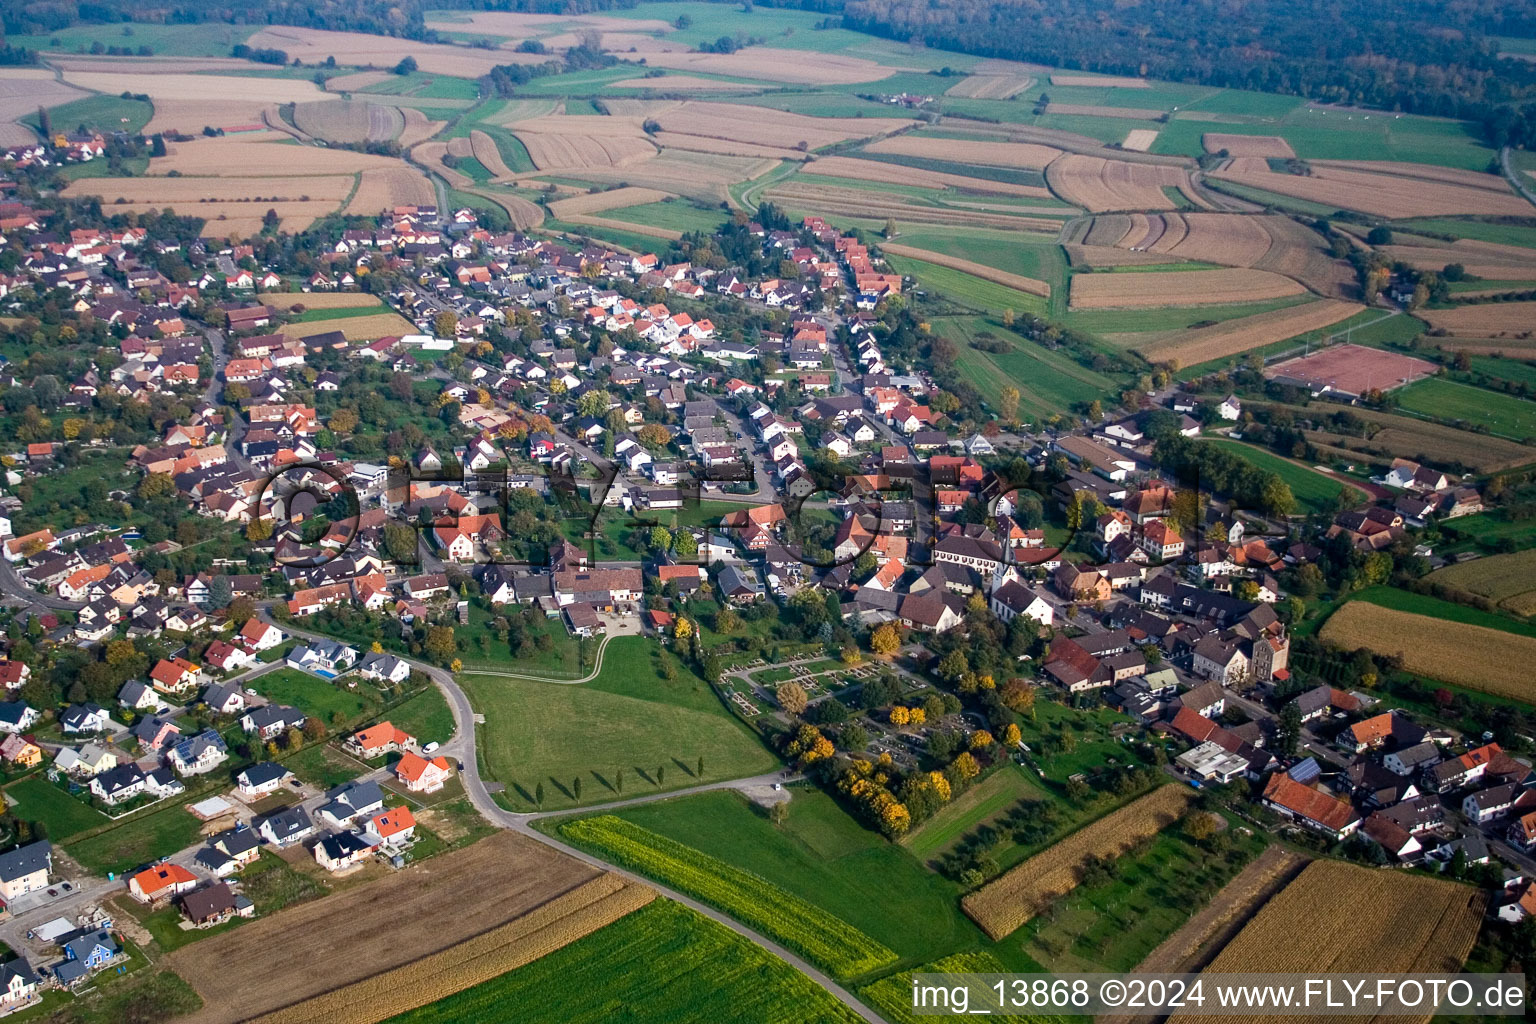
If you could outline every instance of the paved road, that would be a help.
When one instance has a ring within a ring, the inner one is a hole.
[[[1524,178],[1510,163],[1510,148],[1506,145],[1500,152],[1500,163],[1504,176],[1522,196],[1532,203],[1536,205],[1536,195],[1528,186]]]
[[[871,1024],[884,1024],[881,1018],[835,981],[787,949],[720,912],[681,893],[594,857],[534,828],[532,823],[540,818],[569,812],[514,813],[498,806],[481,776],[476,749],[475,712],[466,694],[448,671],[407,658],[407,662],[427,675],[445,696],[453,715],[455,726],[454,738],[440,748],[440,752],[456,759],[462,767],[461,780],[471,802],[490,823],[517,833],[595,867],[612,871],[641,883],[727,927],[798,969]],[[786,780],[782,771],[742,779],[722,780],[670,792],[650,794],[580,809],[585,812],[652,802],[657,800],[722,789],[748,789]],[[279,627],[298,636],[321,637],[286,623]],[[580,683],[592,679],[601,668],[602,652],[600,648],[596,670]],[[568,682],[540,677],[527,676],[541,681]]]

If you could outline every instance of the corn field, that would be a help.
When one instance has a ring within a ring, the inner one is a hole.
[[[1020,864],[964,898],[961,907],[993,940],[1001,939],[1014,931],[1038,913],[1050,900],[1073,889],[1078,883],[1080,869],[1090,857],[1118,857],[1137,842],[1153,835],[1182,816],[1195,796],[1192,791],[1168,784],[1077,831],[1051,847]]]
[[[255,1019],[257,1024],[372,1024],[434,1002],[529,963],[598,930],[649,903],[656,895],[648,886],[631,884],[615,874],[604,874],[506,924],[420,960]],[[402,932],[401,941],[409,941],[408,933]]]
[[[603,815],[562,825],[561,834],[617,863],[711,905],[799,953],[840,978],[859,975],[896,961],[896,953],[847,923],[755,874],[614,816]]]
[[[1268,902],[1205,969],[1215,972],[1398,973],[1457,973],[1475,942],[1487,894],[1470,886],[1321,859],[1310,864],[1294,881]],[[1205,1020],[1197,1015],[1179,1018],[1180,1022]],[[1418,1017],[1392,1019],[1427,1021],[1428,1012]]]

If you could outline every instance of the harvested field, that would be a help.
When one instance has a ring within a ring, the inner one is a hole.
[[[355,179],[350,175],[314,175],[285,178],[272,177],[84,178],[71,187],[69,195],[99,195],[105,207],[121,212],[141,212],[171,208],[182,214],[204,218],[206,237],[259,234],[261,219],[269,209],[276,210],[286,231],[301,231],[315,220],[334,212],[352,191]]]
[[[865,151],[974,164],[1039,170],[1045,168],[1061,155],[1061,151],[1053,147],[1031,143],[999,142],[934,138],[918,135],[903,135],[878,141],[866,147]]]
[[[430,120],[420,110],[408,107],[400,108],[404,121],[404,127],[398,139],[402,150],[408,150],[420,142],[430,138],[443,128],[446,122]]]
[[[272,25],[257,32],[246,41],[252,48],[273,48],[285,51],[290,61],[300,59],[306,64],[320,64],[333,55],[340,65],[391,69],[407,56],[413,57],[422,72],[462,78],[476,78],[489,74],[494,66],[517,63],[536,64],[554,59],[553,55],[524,54],[506,50],[492,50],[423,42],[369,34]]]
[[[509,12],[454,11],[451,17],[426,17],[427,24],[440,31],[467,32],[505,37],[516,40],[545,35],[553,28],[568,29],[591,29],[603,32],[644,33],[671,32],[674,25],[663,19],[635,19],[599,14],[544,14]],[[556,45],[546,38],[546,45]]]
[[[328,77],[324,87],[328,92],[347,92],[361,90],[393,80],[397,77],[390,71],[364,71]]]
[[[655,157],[656,146],[644,135],[636,118],[598,117],[548,115],[516,122],[509,126],[528,150],[531,160],[539,170],[627,166]]]
[[[1389,161],[1364,161],[1312,160],[1307,162],[1314,167],[1368,172],[1431,181],[1445,182],[1507,194],[1510,190],[1508,184],[1501,175],[1465,169],[1424,164]]]
[[[1212,972],[1241,972],[1261,964],[1266,971],[1316,974],[1370,972],[1395,973],[1458,973],[1471,949],[1480,926],[1487,895],[1473,887],[1395,871],[1378,870],[1331,860],[1316,860],[1265,905],[1205,969]],[[1174,1018],[1182,1024],[1214,1024],[1232,1018],[1181,1012]],[[1418,1016],[1377,1018],[1382,1020],[1423,1022],[1431,1019],[1428,1011]],[[1299,941],[1303,935],[1327,935],[1327,942]]]
[[[1029,89],[1034,83],[1034,77],[1028,75],[1006,74],[971,74],[946,90],[944,94],[953,97],[980,99],[1010,99],[1014,96]]]
[[[953,269],[1024,292],[1048,298],[1052,289],[1048,282],[1002,271],[986,265],[914,247],[885,242],[880,245],[882,251],[893,255],[904,256]]]
[[[1072,265],[1077,268],[1111,268],[1123,266],[1145,266],[1174,264],[1180,262],[1177,258],[1157,253],[1141,251],[1136,252],[1112,246],[1090,245],[1068,242],[1063,246]]]
[[[795,150],[757,144],[669,132],[658,132],[650,136],[651,141],[664,148],[713,154],[804,161],[808,159],[808,154]]]
[[[1406,416],[1372,411],[1363,417],[1373,428],[1368,438],[1319,430],[1303,431],[1307,440],[1322,446],[1349,452],[1353,458],[1362,455],[1384,462],[1400,457],[1446,465],[1461,465],[1476,473],[1490,473],[1533,462],[1533,451],[1519,443],[1488,435],[1482,435]],[[1307,410],[1318,417],[1333,411],[1322,404],[1313,404]]]
[[[1113,214],[1093,218],[1084,240],[1084,244],[1097,246],[1116,245],[1128,234],[1131,228],[1131,217],[1125,214]]]
[[[1313,331],[1327,328],[1348,318],[1364,308],[1358,304],[1332,300],[1323,300],[1228,321],[1208,327],[1162,333],[1137,342],[1136,351],[1150,362],[1175,361],[1185,367],[1234,356]]]
[[[276,130],[294,133],[295,129],[288,127],[276,113],[277,104],[254,100],[229,99],[207,100],[172,98],[154,98],[153,103],[154,112],[145,129],[148,134],[160,133],[199,136],[205,126],[224,127],[261,123],[281,125]],[[242,141],[257,141],[262,137],[241,134]],[[198,142],[213,142],[221,140],[198,138]]]
[[[450,144],[442,141],[429,141],[418,144],[411,150],[409,156],[412,161],[429,169],[443,178],[450,188],[459,189],[470,187],[474,183],[469,177],[456,169],[448,166],[443,159],[450,152]]]
[[[1280,275],[1244,268],[1235,269],[1078,275],[1072,279],[1069,308],[1076,310],[1119,308],[1154,308],[1174,306],[1222,305],[1261,301],[1300,294],[1305,290],[1297,283]]]
[[[205,1003],[202,1010],[185,1019],[190,1024],[234,1024],[417,961],[502,926],[600,875],[599,871],[526,839],[503,831],[466,848],[333,895],[306,903],[184,947],[164,959],[167,965],[194,982]],[[401,942],[400,921],[414,921],[411,942]],[[477,899],[462,900],[465,891],[475,891]],[[283,977],[283,985],[272,985],[272,977]]]
[[[625,79],[611,83],[611,87],[650,90],[661,92],[751,92],[760,91],[763,87],[758,85],[685,75],[668,75],[657,78],[641,78]]]
[[[1212,172],[1213,177],[1341,209],[1353,210],[1390,219],[1439,216],[1458,214],[1528,216],[1532,207],[1511,190],[1457,183],[1399,173],[1392,174],[1315,164],[1311,176],[1272,172],[1260,158],[1238,158],[1224,169]]]
[[[1536,612],[1536,549],[1484,557],[1442,568],[1428,575],[1430,582],[1453,587],[1468,594],[1480,596],[1517,615],[1528,616]]]
[[[170,144],[167,156],[150,160],[149,176],[167,175],[173,170],[186,177],[215,177],[227,175],[246,177],[292,177],[341,174],[350,175],[362,170],[399,168],[400,162],[395,158],[317,147],[241,141],[233,139],[216,139]]]
[[[909,167],[877,161],[838,156],[817,158],[804,169],[806,173],[857,180],[881,182],[921,187],[955,189],[971,192],[1035,198],[1050,198],[1050,192],[1046,188],[991,181],[985,179]]]
[[[430,181],[419,171],[412,167],[401,165],[392,168],[364,170],[361,174],[360,183],[344,212],[366,216],[376,216],[381,212],[402,205],[434,205],[436,201],[435,191]]]
[[[622,187],[602,192],[591,193],[554,201],[549,204],[550,211],[558,219],[565,220],[576,215],[583,215],[655,202],[668,198],[670,193],[652,189],[635,187]]]
[[[1053,102],[1047,105],[1046,113],[1073,116],[1102,117],[1154,121],[1164,116],[1164,111],[1155,110],[1094,105],[1057,103]]]
[[[1146,129],[1133,129],[1127,133],[1126,137],[1121,144],[1121,148],[1128,151],[1144,152],[1150,149],[1159,134],[1158,130]]]
[[[616,874],[604,874],[502,926],[412,963],[257,1018],[258,1024],[374,1024],[396,1014],[421,1007],[520,967],[595,931],[648,904],[657,894],[647,886],[629,883]]]
[[[485,198],[494,203],[507,213],[515,230],[526,230],[542,224],[544,220],[544,208],[527,199],[501,192],[471,189],[471,193]]]
[[[417,333],[417,327],[395,312],[368,315],[344,317],[322,324],[310,323],[290,324],[279,327],[278,332],[289,337],[300,338],[330,330],[341,330],[348,341],[369,341],[388,336],[395,336]]]
[[[1284,138],[1272,136],[1233,134],[1212,132],[1202,134],[1202,145],[1206,153],[1219,153],[1225,150],[1229,156],[1239,158],[1253,157],[1258,158],[1295,158],[1294,150]]]
[[[1439,368],[1437,364],[1392,352],[1351,344],[1330,346],[1313,354],[1279,363],[1264,370],[1266,378],[1292,382],[1316,392],[1329,390],[1347,395],[1363,395],[1370,389],[1389,390],[1434,374]]]
[[[128,74],[94,71],[65,72],[65,80],[84,89],[115,95],[125,92],[148,94],[155,102],[164,99],[197,100],[229,100],[250,101],[260,105],[268,103],[305,102],[327,98],[312,82],[302,79],[203,74]]]
[[[37,135],[28,127],[19,122],[22,117],[34,114],[41,107],[52,107],[83,98],[88,94],[84,90],[59,82],[48,68],[9,67],[0,69],[0,124],[4,125],[5,145],[26,145],[37,141]]]
[[[382,305],[382,300],[375,295],[359,292],[262,292],[261,300],[275,309],[286,309],[295,304],[301,304],[310,309],[364,308]]]
[[[1319,234],[1290,217],[1270,216],[1257,219],[1271,238],[1271,244],[1265,255],[1253,263],[1254,268],[1282,274],[1297,280],[1314,292],[1329,298],[1350,299],[1358,294],[1357,280],[1352,267],[1344,260],[1336,259]]]
[[[1184,222],[1186,230],[1181,239],[1177,231],[1161,233],[1153,248],[1186,259],[1210,262],[1239,267],[1252,267],[1270,251],[1272,239],[1260,218],[1220,213],[1167,214],[1163,221],[1178,215]]]
[[[1167,784],[1083,828],[961,899],[963,910],[994,940],[1001,940],[1028,921],[1052,899],[1077,887],[1079,869],[1090,856],[1117,858],[1140,839],[1151,836],[1179,819],[1194,800],[1194,794],[1181,786]]]
[[[802,85],[842,85],[876,81],[894,74],[895,70],[866,59],[819,52],[810,60],[804,52],[761,46],[749,46],[730,54],[711,54],[687,52],[659,52],[646,54],[648,66]]]
[[[94,71],[125,74],[184,74],[220,71],[239,75],[252,69],[251,61],[230,57],[109,56],[105,55],[51,53],[47,57],[47,66],[65,71]]]
[[[1511,302],[1507,303],[1490,303],[1437,310],[1419,310],[1415,313],[1434,328],[1444,330],[1452,335],[1496,338],[1507,334],[1516,338],[1527,338],[1536,334],[1536,302]]]
[[[1045,218],[988,213],[917,204],[900,194],[885,194],[865,189],[844,188],[800,183],[791,180],[767,189],[766,196],[781,204],[820,213],[878,219],[894,218],[901,221],[1048,233],[1053,235],[1059,231],[1062,221]]]
[[[706,203],[725,202],[728,198],[727,185],[756,178],[781,165],[779,160],[699,154],[671,150],[641,164],[620,168],[585,168],[579,174],[583,179],[610,184],[629,184],[693,198]]]
[[[1150,88],[1150,84],[1144,79],[1132,77],[1100,76],[1086,76],[1066,74],[1054,74],[1050,76],[1051,84],[1058,86],[1100,87],[1107,88]]]
[[[683,232],[652,225],[645,225],[608,218],[583,215],[575,215],[568,218],[569,222],[574,224],[620,230],[634,234],[644,235],[671,241],[681,239]]]
[[[470,135],[472,155],[491,172],[496,180],[511,178],[514,173],[506,166],[496,141],[483,131],[473,130]]]
[[[1054,161],[1046,168],[1046,178],[1052,189],[1060,198],[1093,212],[1120,210],[1172,210],[1177,205],[1162,191],[1166,187],[1178,187],[1191,202],[1205,205],[1193,192],[1187,170],[1178,167],[1135,163],[1069,152]]]
[[[614,117],[631,117],[648,118],[681,107],[686,101],[678,99],[603,97],[593,101],[600,111]],[[508,101],[507,107],[503,109],[500,122],[509,124],[518,120],[542,116],[563,111],[563,104],[553,100],[544,101],[528,99]],[[541,102],[547,106],[540,107]]]
[[[363,102],[331,99],[322,101],[295,104],[293,111],[294,122],[301,131],[331,143],[385,142],[398,137],[405,127],[405,119],[399,108]]]
[[[667,132],[757,144],[783,149],[798,150],[801,146],[813,150],[849,140],[889,133],[909,127],[912,123],[908,118],[833,118],[813,117],[767,108],[737,104],[690,101],[679,107],[649,114]]]

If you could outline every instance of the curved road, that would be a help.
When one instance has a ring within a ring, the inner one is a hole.
[[[431,678],[449,704],[455,723],[455,736],[438,751],[455,757],[462,766],[461,779],[473,806],[491,823],[519,834],[594,867],[613,872],[647,886],[721,924],[796,968],[870,1024],[884,1024],[883,1019],[858,1000],[851,992],[788,949],[713,908],[653,880],[615,866],[535,829],[531,823],[541,818],[576,813],[572,811],[521,813],[510,812],[496,803],[480,774],[476,746],[475,713],[468,697],[449,672],[413,659],[401,658]],[[722,789],[743,789],[786,781],[783,771],[742,779],[724,780],[664,793],[651,794],[579,809],[582,814]],[[602,652],[600,648],[596,668],[586,679],[569,681],[504,673],[493,674],[550,682],[584,682],[594,678],[601,668]],[[288,623],[272,623],[283,631],[312,639],[335,639],[321,634],[311,633]]]

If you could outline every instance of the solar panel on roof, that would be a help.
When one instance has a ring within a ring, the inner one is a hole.
[[[1314,781],[1320,777],[1321,773],[1320,767],[1314,757],[1308,757],[1290,768],[1287,773],[1294,781],[1305,784]]]

